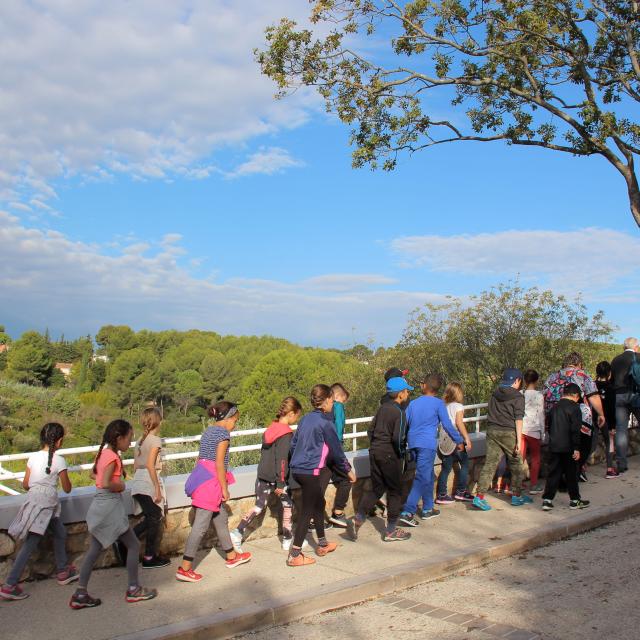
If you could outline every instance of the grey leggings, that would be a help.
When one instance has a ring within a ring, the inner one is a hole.
[[[124,544],[127,549],[127,561],[128,585],[131,587],[139,585],[138,578],[139,542],[131,527],[117,539]],[[89,549],[85,556],[81,567],[78,588],[82,590],[86,590],[94,566],[96,561],[103,549],[101,544],[95,537],[91,536],[91,541]]]
[[[214,512],[194,506],[195,516],[191,531],[185,545],[183,558],[188,561],[192,562],[198,550],[203,537],[208,532],[212,518],[219,542],[223,550],[227,553],[233,550],[233,546],[229,532],[228,525],[228,515],[222,504],[220,512]]]
[[[30,532],[16,557],[12,568],[6,580],[7,585],[14,586],[18,583],[26,565],[30,557],[37,548],[42,537],[44,536]],[[53,545],[56,564],[56,571],[59,573],[64,571],[67,567],[67,557],[65,545],[67,536],[65,527],[58,517],[52,517],[47,530],[53,534]]]

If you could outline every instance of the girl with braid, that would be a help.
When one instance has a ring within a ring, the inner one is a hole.
[[[130,424],[123,420],[115,420],[107,425],[92,471],[96,481],[96,494],[88,511],[86,520],[91,539],[90,546],[81,567],[78,587],[69,603],[72,610],[100,606],[101,600],[90,596],[86,590],[95,563],[102,550],[110,547],[114,542],[119,541],[127,548],[127,558],[128,588],[125,594],[125,600],[130,603],[134,603],[155,598],[158,591],[140,586],[138,579],[138,566],[139,542],[129,523],[122,496],[126,486],[123,480],[126,476],[120,454],[130,447],[133,431]]]
[[[255,505],[242,519],[237,528],[230,532],[231,538],[236,551],[241,551],[241,546],[246,530],[254,520],[264,511],[271,495],[275,494],[281,502],[283,510],[282,532],[283,530],[282,549],[289,551],[293,540],[292,527],[292,517],[293,503],[288,487],[289,453],[293,432],[291,426],[295,424],[302,414],[302,407],[299,401],[293,397],[286,397],[281,403],[274,422],[268,427],[263,436],[260,461],[258,465],[255,489],[256,501]]]
[[[0,590],[0,598],[7,600],[21,600],[28,597],[17,584],[29,559],[47,530],[52,533],[58,585],[66,585],[78,579],[78,572],[74,566],[68,564],[65,546],[66,530],[60,518],[60,506],[57,488],[59,479],[64,492],[69,493],[72,487],[68,474],[65,459],[56,452],[61,447],[64,435],[64,428],[59,423],[46,423],[42,429],[40,435],[42,449],[29,457],[23,483],[24,489],[28,490],[25,501],[8,529],[8,533],[16,540],[26,539],[17,556],[5,583]]]
[[[164,484],[160,475],[162,468],[161,452],[162,448],[162,441],[159,435],[160,428],[162,421],[162,413],[155,407],[145,408],[142,414],[141,421],[143,428],[143,433],[137,444],[134,463],[135,473],[131,486],[131,492],[136,505],[135,515],[142,512],[144,516],[141,522],[135,526],[134,532],[139,539],[146,532],[145,552],[143,556],[142,565],[143,569],[161,568],[170,564],[170,559],[158,555],[158,550],[166,502]]]

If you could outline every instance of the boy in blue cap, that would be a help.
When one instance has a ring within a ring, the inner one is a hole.
[[[439,515],[440,511],[434,508],[434,466],[437,449],[438,424],[441,424],[445,431],[458,446],[464,442],[458,430],[451,423],[445,403],[436,396],[443,382],[441,375],[431,374],[421,384],[423,395],[411,401],[406,412],[409,430],[408,435],[408,445],[414,455],[416,463],[416,475],[400,517],[400,523],[409,526],[416,526],[420,523],[414,517],[417,511],[418,502],[422,500],[421,518],[425,520]]]
[[[370,441],[369,454],[372,489],[363,495],[358,505],[358,509],[354,521],[354,539],[357,539],[359,529],[366,520],[367,515],[385,492],[387,495],[387,526],[383,537],[384,541],[402,541],[410,539],[410,534],[396,527],[402,505],[402,485],[405,455],[407,448],[407,421],[403,405],[409,397],[409,392],[414,390],[403,377],[394,377],[387,381],[386,388],[390,400],[380,405],[368,432]]]
[[[484,492],[490,488],[496,468],[503,454],[506,456],[512,477],[512,491],[511,506],[520,506],[533,502],[529,496],[521,495],[523,476],[523,464],[521,456],[523,420],[525,412],[525,399],[521,391],[524,376],[518,368],[506,368],[503,374],[501,382],[489,401],[487,413],[486,446],[486,458],[478,482],[477,495],[473,502],[474,506],[484,511],[491,509],[484,496]]]

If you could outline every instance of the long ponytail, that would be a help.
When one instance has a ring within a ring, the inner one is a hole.
[[[155,407],[149,407],[143,410],[141,418],[141,422],[143,429],[143,433],[137,444],[138,453],[140,451],[144,441],[149,434],[161,424],[163,418],[159,409]]]
[[[40,433],[41,446],[48,446],[48,459],[45,471],[47,475],[50,475],[53,458],[55,451],[55,445],[65,434],[64,427],[58,423],[51,422],[44,425]]]
[[[100,457],[105,446],[111,446],[114,451],[120,458],[117,448],[117,439],[120,437],[125,436],[132,431],[132,427],[130,423],[121,419],[116,419],[108,424],[103,435],[103,438],[94,462],[93,473],[97,475],[97,465]],[[122,464],[122,476],[126,479],[126,472]]]

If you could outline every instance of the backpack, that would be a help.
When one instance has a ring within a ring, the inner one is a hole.
[[[544,402],[544,411],[547,416],[553,408],[561,399],[565,386],[573,380],[570,377],[562,376],[560,370],[550,375],[545,382],[543,390]]]
[[[637,354],[634,353],[634,359],[629,370],[629,374],[631,381],[635,387],[635,391],[636,393],[640,392],[640,362],[638,361]]]

